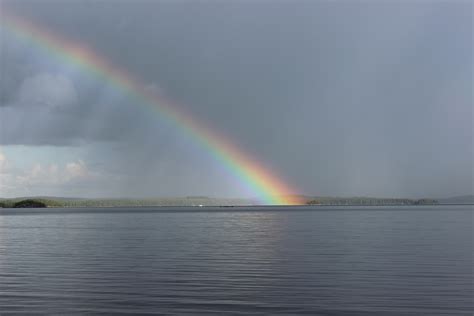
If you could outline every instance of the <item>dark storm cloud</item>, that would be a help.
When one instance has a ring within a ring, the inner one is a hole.
[[[197,117],[231,138],[308,193],[410,196],[471,193],[473,176],[472,103],[472,4],[468,2],[357,2],[233,2],[97,1],[3,1],[3,6],[22,15],[29,16],[73,41],[84,42],[146,83],[156,84],[160,91],[184,106]],[[2,142],[7,143],[49,143],[58,145],[81,141],[120,141],[136,145],[158,142],[161,148],[175,148],[172,132],[152,140],[148,135],[160,135],[159,124],[120,98],[116,103],[103,99],[102,87],[85,87],[87,80],[70,77],[77,92],[77,102],[69,107],[68,114],[52,111],[43,118],[21,129],[15,129],[3,121]],[[12,109],[23,81],[50,71],[50,66],[28,60],[28,54],[12,56],[2,48],[2,105],[10,105],[0,110],[2,115],[18,116],[24,109]],[[36,125],[44,125],[48,126],[45,132]]]

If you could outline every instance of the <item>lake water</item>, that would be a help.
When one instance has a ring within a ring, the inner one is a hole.
[[[341,207],[261,208],[180,208],[17,210],[0,209],[0,316],[10,313],[78,314],[97,313],[124,314],[192,314],[273,315],[277,314],[344,315],[473,315],[473,206],[437,206],[425,207],[345,208]]]

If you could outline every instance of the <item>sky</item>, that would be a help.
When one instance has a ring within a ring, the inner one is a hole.
[[[71,42],[81,43],[138,80],[145,88],[170,100],[207,128],[229,140],[244,153],[269,170],[296,193],[320,196],[437,197],[473,194],[473,66],[472,35],[473,1],[206,1],[0,0],[0,15],[7,11],[52,31]],[[41,195],[79,197],[164,197],[175,196],[254,197],[254,192],[239,181],[203,147],[157,112],[143,106],[109,83],[70,65],[1,27],[0,20],[0,197]]]

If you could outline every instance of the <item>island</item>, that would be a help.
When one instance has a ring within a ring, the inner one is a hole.
[[[29,199],[24,199],[26,200],[13,201],[5,200],[0,202],[0,208],[44,208],[49,206],[41,200]]]

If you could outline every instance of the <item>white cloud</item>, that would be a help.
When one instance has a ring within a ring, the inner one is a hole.
[[[73,162],[67,163],[65,169],[66,173],[69,178],[84,178],[93,177],[94,175],[90,172],[85,164],[82,160],[78,160],[77,162]]]
[[[5,155],[4,154],[0,152],[0,174],[6,173],[7,165],[7,160]]]
[[[69,162],[65,165],[61,167],[56,164],[44,164],[36,163],[28,170],[16,176],[16,184],[24,186],[57,185],[63,185],[84,180],[92,180],[99,175],[91,171],[82,160],[71,162]]]
[[[8,161],[6,156],[1,151],[0,154],[0,197],[3,193],[5,194],[9,194],[7,193],[14,189],[14,177],[12,173],[11,174],[11,169],[9,161]]]
[[[45,195],[64,190],[75,193],[77,188],[92,185],[104,180],[104,175],[98,172],[91,170],[83,160],[72,161],[59,165],[56,163],[35,163],[28,168],[24,169],[19,168],[9,161],[4,153],[0,152],[0,197],[6,197],[32,195]]]

